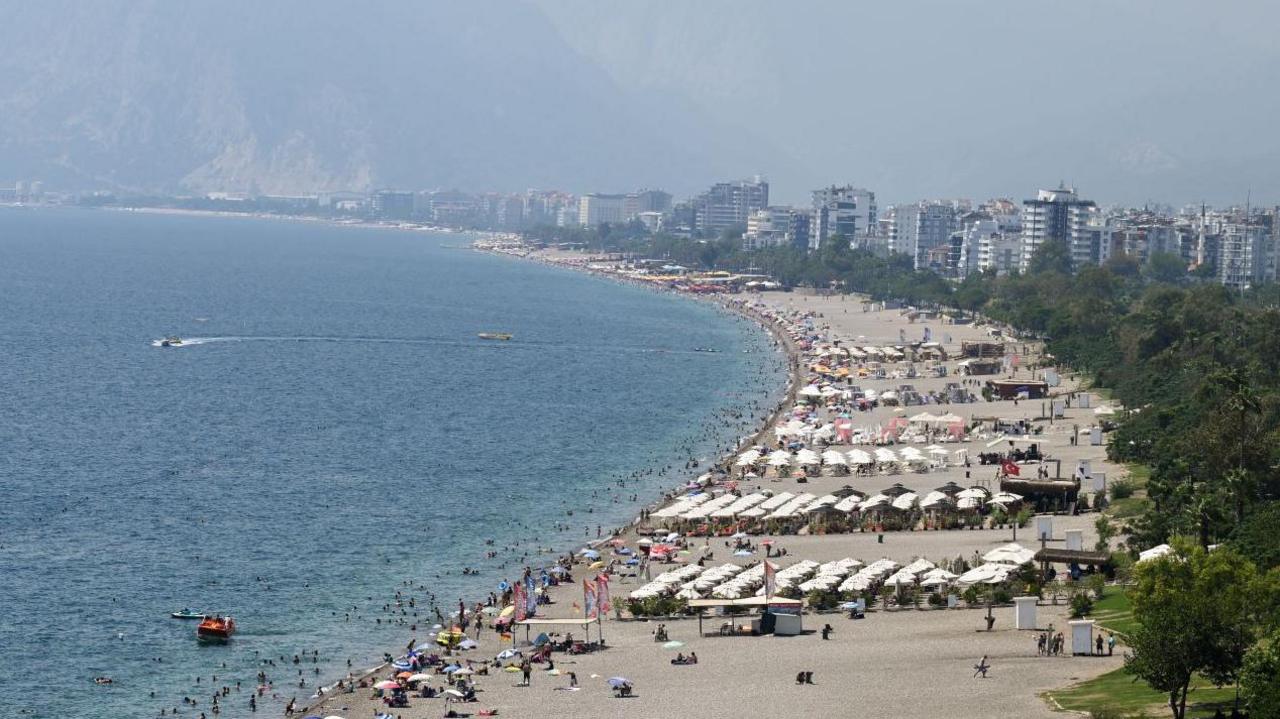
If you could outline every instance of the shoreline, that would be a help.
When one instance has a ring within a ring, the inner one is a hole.
[[[737,437],[733,447],[727,449],[718,446],[709,461],[712,468],[731,459],[740,447],[758,443],[795,402],[802,378],[799,371],[800,350],[787,332],[774,321],[749,306],[721,301],[722,297],[707,297],[670,290],[657,290],[680,297],[684,300],[706,302],[720,310],[749,321],[765,333],[786,358],[785,379],[778,394],[779,399],[749,434]],[[617,539],[637,539],[643,515],[660,507],[685,485],[677,482],[659,490],[663,493],[646,500],[641,496],[640,508],[627,523],[606,532],[599,538],[590,538],[544,556],[557,558],[577,547],[598,547]],[[625,284],[651,290],[658,289],[649,284],[630,282],[617,276],[567,264],[485,250],[472,245],[472,251],[524,260],[530,260],[546,266],[588,274],[618,284]],[[322,687],[326,693],[321,696],[308,697],[308,701],[299,703],[294,713],[316,711],[343,696],[331,693],[340,683],[336,681]],[[374,666],[342,678],[343,683],[358,682],[369,679],[391,665],[385,661]],[[705,473],[707,467],[677,470],[677,477],[682,471],[688,480]],[[399,659],[400,645],[396,649],[383,653]],[[543,569],[555,563],[548,561],[537,567],[531,563],[530,568]],[[629,619],[621,621],[648,621]],[[620,596],[616,602],[625,601]]]

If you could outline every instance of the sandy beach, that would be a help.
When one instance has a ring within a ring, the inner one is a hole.
[[[520,675],[498,671],[475,677],[476,703],[447,703],[441,698],[411,698],[409,708],[384,709],[368,688],[332,695],[306,713],[368,718],[381,710],[405,719],[442,716],[451,709],[472,717],[483,711],[521,717],[676,716],[691,714],[709,717],[779,716],[797,713],[889,717],[1049,717],[1055,712],[1038,694],[1117,668],[1122,657],[1040,657],[1036,650],[1036,632],[1015,630],[1013,606],[994,608],[995,626],[986,632],[984,608],[876,610],[855,621],[840,613],[807,613],[802,636],[699,636],[696,619],[664,620],[671,639],[685,643],[678,651],[696,653],[700,662],[689,667],[670,664],[676,652],[653,641],[657,621],[630,620],[624,612],[611,613],[601,626],[608,649],[583,655],[553,654],[554,672],[536,664],[530,686],[520,686]],[[772,540],[787,556],[771,560],[783,567],[802,559],[824,562],[850,557],[867,563],[884,557],[904,565],[920,557],[939,563],[961,557],[969,560],[1015,539],[1013,529],[963,530],[867,532],[818,535],[752,536],[753,543]],[[854,297],[769,293],[718,297],[719,302],[752,304],[760,314],[812,313],[812,327],[825,336],[858,340],[857,344],[897,344],[902,336],[918,342],[925,324],[947,349],[956,350],[962,341],[988,339],[983,327],[911,321],[900,309],[877,309]],[[996,467],[976,463],[987,441],[947,444],[948,451],[967,449],[975,459],[971,467],[957,465],[888,475],[741,479],[739,493],[761,490],[821,495],[847,485],[871,495],[896,482],[922,495],[949,481],[966,486],[994,479]],[[1093,409],[1073,406],[1051,423],[1034,420],[1042,415],[1042,400],[979,402],[946,407],[961,416],[1027,420],[1043,430],[1035,439],[1067,476],[1079,460],[1091,460],[1094,469],[1118,478],[1122,469],[1106,463],[1104,447],[1070,441],[1077,428],[1097,423]],[[547,588],[552,603],[539,608],[539,617],[580,618],[583,598],[580,576],[593,574],[580,564],[572,569],[578,580]],[[689,538],[690,548],[706,547],[711,564],[757,565],[764,555],[734,556],[723,538]],[[1063,547],[1065,530],[1081,529],[1086,549],[1094,545],[1093,513],[1054,516],[1051,546]],[[458,655],[478,667],[510,645],[487,626],[479,635],[479,646]],[[1038,609],[1037,627],[1066,631],[1067,607],[1044,599]],[[858,425],[877,425],[923,409],[879,406],[853,418]],[[646,580],[621,571],[610,580],[615,606]],[[635,697],[615,699],[605,680],[622,675],[634,684]],[[909,379],[922,392],[942,389],[954,376]],[[993,666],[987,679],[974,678],[973,666],[985,654]],[[881,389],[896,386],[901,380],[859,379],[860,387]],[[1030,525],[1016,536],[1025,547],[1038,548]],[[1077,389],[1069,372],[1054,392],[1063,395]],[[814,685],[796,685],[798,671],[814,671]],[[1016,343],[1024,361],[1035,357],[1038,348]],[[769,443],[776,419],[772,416],[758,437]],[[829,622],[835,631],[827,641],[816,632]],[[548,262],[564,261],[556,252],[532,258]],[[632,545],[639,537],[627,530],[618,539]],[[705,630],[713,634],[721,619],[707,618]],[[579,687],[570,690],[568,672],[575,673]],[[522,645],[526,631],[518,627],[514,638]],[[379,680],[392,672],[387,667],[374,673]],[[654,564],[651,575],[669,567]],[[445,686],[443,674],[432,685]]]

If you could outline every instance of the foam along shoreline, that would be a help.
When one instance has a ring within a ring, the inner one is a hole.
[[[619,608],[628,596],[666,567],[689,566],[696,551],[711,567],[728,561],[740,572],[770,554],[779,567],[888,560],[902,566],[927,558],[939,563],[958,557],[975,559],[1011,541],[1009,529],[995,526],[965,530],[754,533],[737,553],[725,537],[682,537],[671,557],[683,562],[640,570],[626,566],[617,547],[632,548],[640,539],[637,527],[651,522],[639,518],[614,536],[588,542],[609,562],[614,610],[601,628],[610,648],[582,655],[553,654],[554,671],[539,665],[530,686],[505,681],[504,672],[487,661],[510,644],[485,628],[478,649],[447,659],[499,674],[477,677],[478,703],[460,711],[499,710],[501,715],[590,717],[612,714],[627,716],[692,713],[713,717],[762,716],[792,712],[798,703],[809,713],[847,713],[851,696],[869,716],[934,717],[942,700],[951,713],[972,716],[1055,716],[1037,694],[1117,667],[1120,658],[1037,657],[1034,633],[1014,630],[1010,607],[997,607],[995,631],[984,631],[981,608],[934,611],[906,606],[875,612],[868,620],[851,622],[836,615],[806,614],[807,629],[836,623],[832,641],[812,635],[790,638],[711,638],[698,632],[702,623],[666,618],[668,636],[700,657],[695,667],[671,667],[672,653],[654,640],[654,621],[627,621]],[[909,330],[918,331],[915,318],[849,297],[777,294],[731,298],[719,304],[760,321],[789,352],[788,396],[757,433],[739,444],[776,445],[775,427],[792,411],[800,381],[813,370],[799,362],[797,337],[842,338],[870,344],[894,344]],[[967,484],[989,481],[989,467],[948,465],[922,472],[885,468],[886,474],[859,475],[734,472],[730,457],[720,458],[721,486],[742,495],[755,491],[819,496],[851,483],[867,493],[893,481],[921,494],[949,479]],[[1040,403],[1000,401],[951,406],[951,411],[974,417],[991,414],[1040,427],[1039,442],[1065,465],[1088,459],[1097,471],[1115,472],[1100,448],[1075,442],[1072,435],[1093,413],[1075,406],[1049,426],[1037,419]],[[565,619],[580,616],[585,599],[580,583],[571,581],[548,587],[540,615]],[[364,688],[324,699],[319,714],[355,717],[380,709]],[[1053,542],[1074,531],[1087,546],[1095,541],[1091,516],[1053,516]],[[402,717],[435,716],[450,706],[439,699],[412,698],[410,707],[388,710]],[[1066,629],[1066,602],[1041,601],[1037,626]],[[638,701],[615,702],[603,678],[622,675],[634,681]],[[557,255],[505,252],[531,259],[635,282]],[[947,347],[987,337],[978,327],[959,325],[942,327]],[[887,404],[859,413],[858,423],[887,425],[905,412]],[[573,576],[594,576],[599,570],[581,556],[561,559]],[[991,657],[993,681],[973,680],[971,666],[982,654]],[[912,378],[922,393],[939,389],[950,376]],[[797,688],[791,677],[799,670],[817,671],[816,685]],[[976,455],[989,439],[966,439],[962,447]],[[648,518],[679,491],[641,513]],[[569,671],[577,677],[577,691],[567,691]],[[858,379],[867,386],[893,380]]]

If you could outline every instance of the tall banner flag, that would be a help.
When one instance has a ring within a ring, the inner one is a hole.
[[[597,587],[597,601],[602,612],[609,613],[612,609],[609,588],[609,579],[607,575],[602,573],[598,576],[596,581]]]
[[[1003,470],[1006,475],[1016,476],[1020,476],[1020,467],[1016,463],[1009,459],[1001,459],[1001,465]]]
[[[536,592],[535,581],[530,573],[525,579],[524,593],[526,606],[526,612],[528,616],[535,616],[537,609],[537,596]]]
[[[770,561],[764,560],[764,595],[767,600],[774,595],[776,588],[776,573],[777,569]]]
[[[524,596],[524,584],[518,581],[513,588],[513,605],[515,609],[514,616],[517,623],[527,618],[525,601]]]
[[[583,580],[584,600],[584,616],[588,619],[593,619],[598,616],[598,612],[596,591],[594,585],[586,579]]]

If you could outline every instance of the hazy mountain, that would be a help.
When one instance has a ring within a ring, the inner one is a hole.
[[[340,2],[333,0],[0,0],[0,183],[40,177],[57,186],[290,192],[380,186],[516,190],[534,186],[606,191],[649,185],[686,193],[716,180],[766,173],[776,199],[802,202],[811,187],[848,180],[877,190],[883,203],[924,197],[1026,195],[1064,179],[1098,202],[1237,201],[1251,188],[1256,202],[1280,201],[1280,136],[1271,129],[1280,108],[1280,44],[1274,41],[1280,5],[1253,0],[1223,5],[1191,0],[1086,0],[1068,5],[1015,0],[888,2],[724,0],[649,2],[594,0],[464,0]]]
[[[645,185],[689,188],[708,177],[745,175],[768,167],[767,142],[750,155],[733,125],[716,125],[678,93],[627,90],[565,43],[539,10],[522,3],[363,3],[305,0],[190,2],[131,0],[0,1],[0,181],[38,177],[60,186],[209,191],[254,189],[275,193],[388,186],[516,190],[535,186],[608,191]]]

